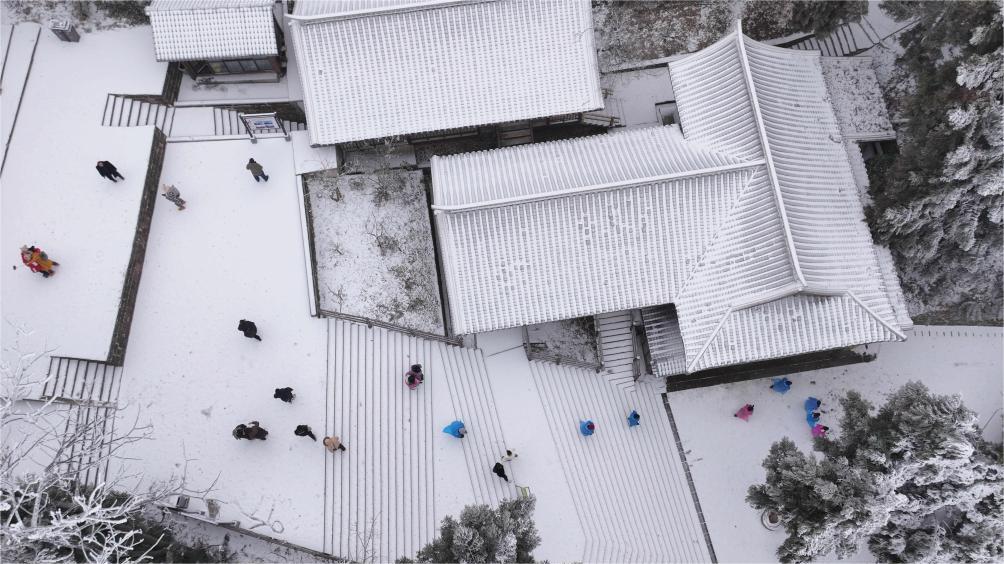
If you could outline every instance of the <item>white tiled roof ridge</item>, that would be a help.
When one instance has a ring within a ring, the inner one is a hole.
[[[756,167],[765,164],[763,160],[756,160],[689,171],[669,173],[657,176],[626,180],[588,186],[563,189],[545,193],[524,195],[482,202],[450,205],[432,205],[433,210],[437,213],[449,213],[471,211],[479,209],[500,207],[594,192],[598,192],[684,179]]]
[[[294,21],[297,25],[308,25],[338,20],[345,20],[349,19],[425,10],[430,10],[446,8],[462,5],[479,3],[496,2],[501,0],[416,0],[416,1],[398,5],[376,7],[331,14],[301,15],[292,14],[288,15],[289,25],[293,25]]]

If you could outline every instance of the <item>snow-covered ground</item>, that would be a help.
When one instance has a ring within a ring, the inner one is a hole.
[[[421,172],[396,169],[385,169],[370,174],[336,175],[334,171],[317,173],[306,176],[310,197],[321,308],[328,311],[349,314],[439,335],[444,333],[438,280],[426,194]]]
[[[292,435],[297,424],[307,424],[322,434],[325,420],[326,322],[310,317],[304,295],[306,284],[297,198],[301,195],[293,171],[292,144],[280,139],[267,139],[253,145],[243,140],[168,144],[161,181],[176,185],[188,206],[183,212],[161,197],[157,200],[119,399],[124,420],[139,414],[141,422],[153,424],[154,440],[138,443],[125,455],[135,457],[125,468],[144,472],[150,480],[181,472],[188,459],[188,480],[193,487],[204,487],[218,477],[213,497],[224,501],[222,520],[239,519],[245,528],[254,524],[242,513],[255,513],[264,519],[274,507],[271,521],[281,521],[284,531],[255,530],[318,549],[323,525],[322,508],[325,451],[320,443]],[[267,441],[236,441],[230,434],[235,425],[257,419],[271,433]],[[270,174],[269,183],[256,183],[243,165],[253,156]],[[244,338],[236,327],[242,317],[257,322],[262,342]],[[297,396],[291,405],[273,398],[274,388],[292,386]]]
[[[806,452],[813,447],[802,404],[809,395],[822,400],[821,421],[835,433],[840,433],[838,400],[847,390],[857,390],[878,407],[889,393],[910,380],[920,380],[937,394],[961,393],[966,405],[977,412],[987,440],[1002,441],[1002,329],[989,327],[919,327],[902,343],[882,343],[876,361],[790,375],[793,385],[787,395],[778,394],[769,389],[770,378],[669,393],[669,399],[718,559],[723,562],[755,562],[776,561],[775,550],[785,537],[784,530],[770,532],[761,525],[759,513],[745,503],[746,488],[766,477],[761,464],[772,443],[787,435]],[[746,402],[757,406],[748,424],[732,416]],[[870,556],[864,552],[854,560],[867,560]]]
[[[163,83],[166,64],[154,62],[149,27],[83,34],[80,43],[63,43],[44,29],[39,39],[4,166],[0,198],[4,265],[2,279],[2,316],[7,321],[24,324],[45,335],[50,344],[58,347],[56,355],[103,360],[107,357],[137,225],[139,207],[153,140],[153,127],[106,129],[100,123],[108,92],[159,93]],[[22,245],[37,245],[58,263],[55,276],[45,279],[22,266],[18,249]],[[114,183],[99,176],[94,166],[99,159],[113,162],[126,180]],[[5,94],[2,104],[17,103]]]

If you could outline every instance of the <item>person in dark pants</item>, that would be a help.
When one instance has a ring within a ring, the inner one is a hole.
[[[116,178],[124,180],[124,177],[119,173],[114,165],[107,161],[97,161],[96,169],[102,177],[106,178],[115,182],[117,182]]]
[[[492,472],[499,477],[503,479],[507,482],[510,482],[506,474],[504,466],[500,462],[496,462],[493,467]]]
[[[232,432],[235,439],[260,440],[266,440],[268,433],[266,429],[260,427],[258,421],[252,421],[249,425],[241,424],[237,425]]]
[[[249,426],[246,427],[245,432],[246,439],[253,440],[257,439],[260,440],[267,440],[268,431],[260,426],[258,421],[252,421]]]
[[[316,442],[316,436],[312,432],[309,426],[301,424],[302,425],[298,425],[294,431],[294,435],[299,436],[307,436]]]
[[[252,158],[251,158],[247,164],[245,169],[249,170],[257,182],[263,179],[267,182],[269,178],[264,172],[263,167]]]
[[[422,366],[419,364],[414,364],[406,374],[406,384],[408,388],[413,390],[415,389],[424,382],[424,375],[422,371]]]
[[[288,403],[292,403],[292,401],[295,396],[293,393],[293,389],[289,387],[279,388],[275,389],[273,397],[279,399],[284,402]]]
[[[339,436],[335,436],[325,437],[322,441],[322,443],[327,450],[333,453],[339,450],[344,452],[346,449]]]
[[[239,321],[238,330],[243,333],[246,338],[252,338],[261,341],[261,337],[258,335],[258,331],[255,323],[254,322],[243,319]]]

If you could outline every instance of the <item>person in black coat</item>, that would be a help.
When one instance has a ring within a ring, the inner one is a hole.
[[[249,440],[267,440],[268,431],[260,426],[258,421],[252,421],[245,429],[245,437]]]
[[[117,183],[116,177],[124,180],[124,177],[119,173],[114,165],[107,161],[98,161],[96,167],[97,170],[101,176]]]
[[[254,322],[243,319],[239,321],[238,330],[243,333],[246,338],[252,338],[261,341],[261,337],[258,335],[258,331],[255,323]]]
[[[503,479],[507,482],[510,482],[506,474],[504,466],[500,462],[496,462],[493,467],[492,472],[499,477]]]
[[[283,388],[279,388],[275,389],[273,397],[287,403],[291,403],[295,396],[291,387],[287,387]]]
[[[316,436],[312,432],[309,426],[301,424],[302,425],[298,425],[294,431],[294,435],[299,436],[309,436],[312,440],[316,442]]]
[[[241,424],[237,425],[232,432],[233,437],[238,440],[242,439],[253,440],[266,440],[269,432],[265,429],[260,427],[258,421],[252,421],[249,425]]]

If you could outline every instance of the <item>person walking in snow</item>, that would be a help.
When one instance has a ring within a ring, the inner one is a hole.
[[[786,378],[782,378],[774,379],[770,387],[773,390],[781,394],[785,394],[790,388],[792,384],[790,380]]]
[[[510,482],[506,474],[504,466],[501,462],[496,462],[493,467],[492,471],[493,473],[507,482]]]
[[[424,383],[424,375],[422,371],[422,366],[419,364],[414,364],[405,375],[406,377],[405,382],[409,389],[414,390],[420,385]]]
[[[32,272],[41,273],[43,278],[47,278],[55,273],[53,267],[59,265],[59,263],[51,260],[44,251],[34,246],[22,246],[20,249],[22,261]]]
[[[296,427],[294,431],[294,435],[299,436],[304,436],[309,437],[316,442],[316,436],[312,432],[311,428],[307,425],[301,424]]]
[[[501,457],[501,461],[506,462],[511,461],[519,456],[517,452],[516,454],[515,449],[507,448],[504,455]]]
[[[238,330],[243,333],[246,338],[252,338],[262,342],[261,338],[258,334],[258,330],[256,325],[254,322],[243,319],[239,321]]]
[[[810,428],[814,428],[817,424],[820,418],[820,412],[806,412],[806,422]]]
[[[246,432],[247,426],[244,424],[239,424],[232,430],[232,436],[238,440],[242,439],[246,439]]]
[[[96,169],[99,173],[99,175],[112,181],[117,182],[116,178],[124,180],[124,177],[119,173],[114,165],[107,161],[97,161]]]
[[[173,203],[177,206],[178,211],[184,210],[186,206],[186,202],[181,198],[179,190],[173,185],[162,184],[162,196]]]
[[[328,451],[333,453],[339,450],[342,451],[346,451],[347,449],[341,441],[340,437],[336,436],[327,436],[323,438],[322,443],[323,445]]]
[[[804,410],[808,413],[815,411],[821,406],[821,400],[810,396],[805,400],[804,405]]]
[[[443,432],[448,434],[454,437],[462,439],[466,436],[467,430],[463,422],[459,420],[455,420],[443,429]]]
[[[733,415],[745,421],[748,421],[754,410],[754,404],[746,404]]]
[[[279,388],[275,389],[273,397],[282,401],[286,403],[292,403],[292,401],[295,396],[291,387],[287,387],[283,388]]]
[[[235,439],[260,440],[267,440],[268,431],[260,426],[258,421],[252,421],[249,425],[240,424],[236,426],[232,432]]]
[[[829,427],[819,424],[817,424],[812,427],[811,433],[814,438],[819,437],[825,437]]]
[[[591,436],[595,431],[595,424],[590,420],[580,420],[579,427],[580,433],[584,436]]]
[[[638,414],[636,410],[632,410],[627,417],[627,420],[629,428],[640,425],[640,414]]]
[[[267,182],[269,178],[264,172],[263,167],[252,158],[250,158],[245,168],[250,171],[257,183],[262,179]]]

